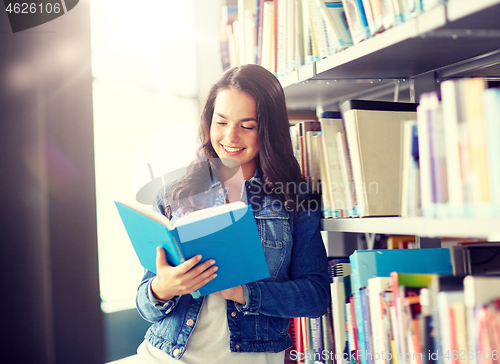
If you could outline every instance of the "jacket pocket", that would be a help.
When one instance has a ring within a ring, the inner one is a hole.
[[[288,213],[271,207],[262,209],[255,217],[257,222],[259,233],[270,273],[270,280],[275,281],[284,262],[286,257],[287,243],[291,236],[291,232]]]
[[[290,233],[289,217],[288,213],[272,208],[262,210],[255,216],[257,222],[259,233],[263,246],[280,249],[283,248],[288,240]]]

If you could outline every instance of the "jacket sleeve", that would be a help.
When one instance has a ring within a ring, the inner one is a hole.
[[[243,286],[246,301],[245,305],[235,303],[237,309],[245,314],[264,314],[269,316],[286,317],[319,317],[325,314],[330,303],[330,284],[328,275],[326,251],[321,237],[319,224],[320,218],[319,208],[318,211],[301,211],[292,223],[293,233],[293,243],[290,267],[290,280],[282,282],[259,281],[250,283]]]
[[[159,321],[166,315],[173,310],[179,301],[180,297],[177,296],[168,301],[164,302],[157,300],[154,296],[151,289],[151,282],[156,275],[149,270],[145,270],[145,273],[138,288],[136,296],[136,306],[139,313],[145,320],[154,323]],[[164,185],[157,196],[152,209],[165,215],[163,203],[166,187]]]
[[[139,313],[145,320],[154,323],[159,321],[166,315],[173,310],[179,301],[180,297],[177,296],[170,300],[163,302],[156,299],[153,295],[151,289],[151,282],[155,275],[155,274],[147,270],[146,270],[137,292],[136,297],[136,306]]]

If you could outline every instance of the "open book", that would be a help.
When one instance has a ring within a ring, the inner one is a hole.
[[[178,219],[174,225],[163,215],[155,211],[134,207],[119,202],[115,202],[125,227],[139,259],[143,267],[156,274],[156,249],[159,245],[165,249],[167,261],[170,265],[176,266],[198,254],[202,254],[202,259],[199,264],[210,259],[214,259],[218,268],[216,277],[191,295],[196,298],[225,289],[266,278],[270,276],[251,206],[239,202],[203,209],[186,215]]]

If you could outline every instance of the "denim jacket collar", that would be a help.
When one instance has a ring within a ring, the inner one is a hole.
[[[249,181],[250,183],[255,182],[262,186],[263,187],[264,186],[263,177],[263,172],[261,168],[257,167],[255,171],[254,175]],[[223,185],[222,184],[216,173],[212,173],[214,174],[211,174],[211,184],[210,188],[219,188]]]

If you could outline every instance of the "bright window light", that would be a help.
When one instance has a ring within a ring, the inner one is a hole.
[[[178,153],[182,155],[182,139],[178,138],[179,144],[175,145],[151,137],[185,125],[192,125],[191,130],[195,130],[195,121],[199,118],[198,103],[198,79],[196,71],[195,17],[194,0],[173,1],[169,0],[144,0],[140,1],[118,0],[92,0],[91,8],[94,129],[99,264],[102,307],[106,313],[135,307],[135,293],[143,273],[115,206],[114,200],[137,204],[131,176],[136,176],[139,170],[130,170],[129,154],[139,142],[154,140],[152,148],[156,150],[152,161],[158,171],[165,167],[157,165],[174,158],[169,149],[178,148]],[[192,150],[193,135],[186,132],[186,143]]]

